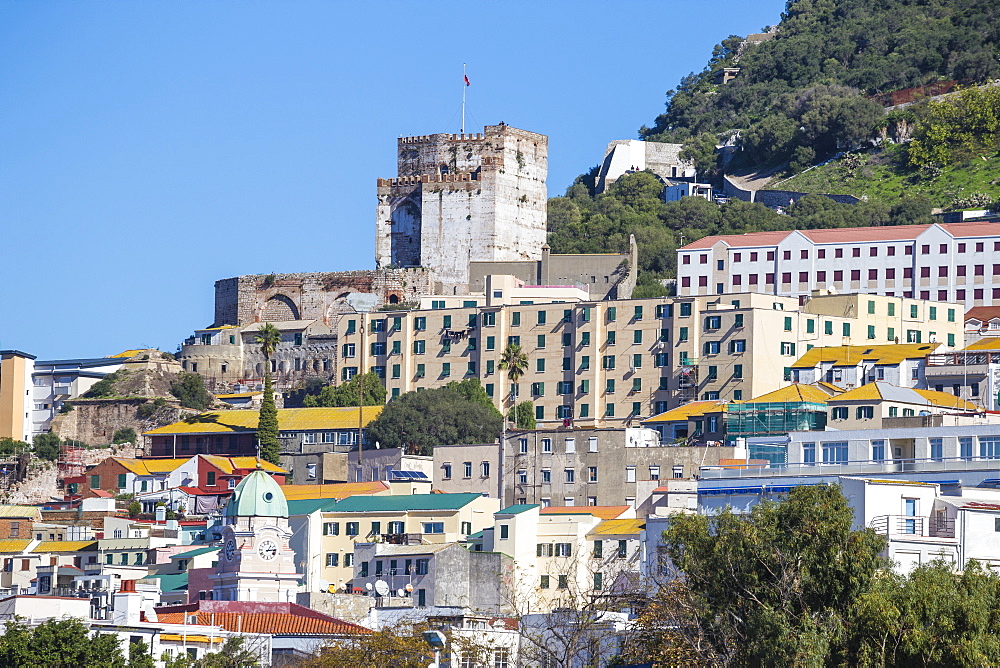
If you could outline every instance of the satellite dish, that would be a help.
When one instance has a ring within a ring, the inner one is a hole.
[[[397,590],[397,596],[402,597],[406,596],[405,595],[405,590],[401,588]]]
[[[372,583],[369,582],[365,584],[367,590],[370,591],[373,589]]]
[[[380,449],[380,443],[381,442],[377,441],[375,443],[375,449]]]
[[[413,585],[409,583],[407,583],[404,588],[407,592],[412,592],[413,590]]]
[[[388,584],[383,580],[380,579],[375,581],[374,588],[376,592],[379,596],[387,596],[390,591]]]

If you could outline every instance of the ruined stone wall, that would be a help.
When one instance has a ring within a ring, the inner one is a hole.
[[[267,275],[247,275],[216,281],[215,326],[228,325],[244,325],[260,321],[299,320],[318,320],[328,325],[335,325],[337,316],[354,310],[347,301],[352,294],[374,295],[376,305],[416,301],[418,295],[432,293],[434,279],[430,272],[420,268],[388,269],[335,272],[322,272]]]
[[[131,399],[73,399],[73,410],[67,413],[58,415],[52,420],[51,431],[61,438],[78,440],[90,445],[102,445],[110,443],[116,430],[131,427],[139,434],[162,424],[173,422],[194,411],[180,409],[178,400],[170,399],[167,406],[158,410],[152,419],[140,419],[137,414],[138,407],[149,400],[144,398]]]

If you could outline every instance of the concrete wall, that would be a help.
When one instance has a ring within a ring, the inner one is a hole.
[[[433,488],[448,493],[474,492],[497,498],[499,491],[498,475],[500,477],[500,445],[495,444],[461,445],[436,445],[433,452]],[[490,464],[490,477],[481,476],[481,466],[484,461]],[[473,474],[470,478],[464,476],[464,462],[472,463]],[[451,464],[451,477],[445,477],[445,464]]]

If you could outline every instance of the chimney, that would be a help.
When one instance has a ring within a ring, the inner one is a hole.
[[[112,619],[115,624],[124,625],[135,625],[141,621],[142,603],[142,594],[136,591],[135,580],[122,580],[120,590],[113,595],[113,610]]]

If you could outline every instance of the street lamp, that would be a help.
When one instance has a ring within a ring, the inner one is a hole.
[[[446,637],[441,631],[435,630],[427,630],[422,633],[423,638],[434,651],[435,655],[434,663],[428,666],[428,668],[441,668],[440,661],[440,653],[446,644]]]

